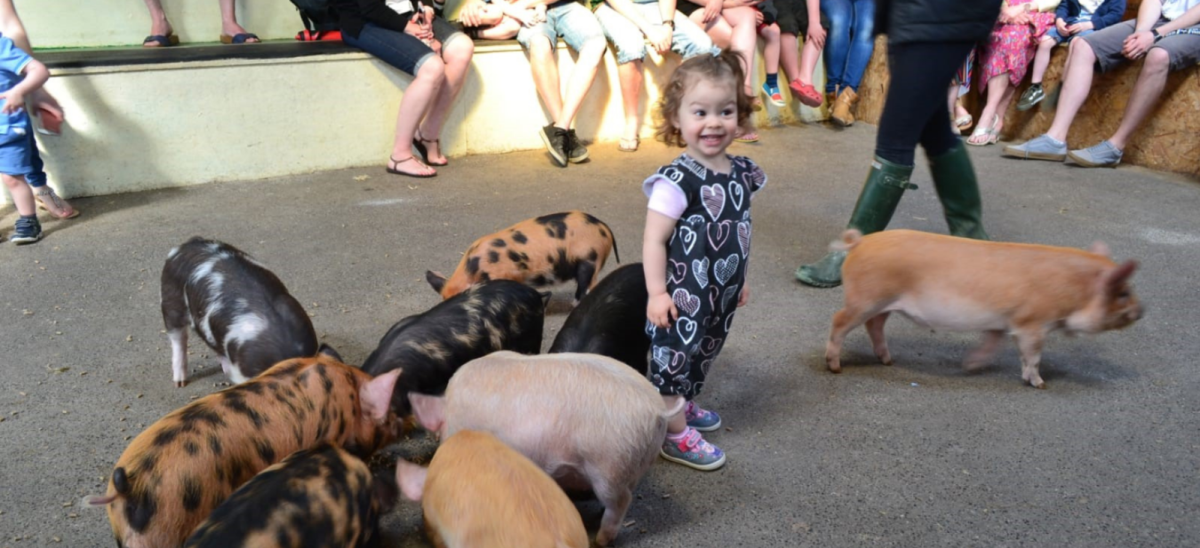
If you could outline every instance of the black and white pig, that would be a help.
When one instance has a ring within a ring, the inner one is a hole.
[[[505,280],[494,280],[479,284],[436,305],[428,311],[402,319],[389,330],[363,364],[361,369],[375,377],[399,368],[403,370],[392,396],[392,408],[400,418],[412,414],[407,393],[442,394],[453,374],[465,363],[499,350],[509,350],[524,354],[538,354],[541,348],[545,306],[549,295],[517,282]]]
[[[336,445],[326,442],[314,448],[295,452],[281,462],[262,471],[236,491],[199,525],[185,544],[185,548],[366,548],[375,539],[380,516],[390,510],[398,497],[397,487],[390,478],[373,475],[365,463]]]
[[[627,364],[644,375],[647,373],[650,339],[645,330],[647,315],[648,293],[642,263],[633,263],[618,268],[598,283],[570,313],[550,348],[548,353],[586,353],[607,356]]]
[[[318,349],[317,337],[308,315],[298,301],[290,295],[282,281],[264,266],[242,251],[226,243],[195,237],[170,251],[162,272],[161,305],[165,328],[172,346],[173,379],[177,387],[186,386],[188,327],[192,327],[219,356],[226,376],[235,383],[242,383],[283,360],[317,355]]]

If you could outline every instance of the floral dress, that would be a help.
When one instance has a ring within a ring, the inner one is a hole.
[[[1032,24],[1005,24],[998,21],[990,36],[989,43],[979,49],[979,58],[980,76],[977,81],[980,91],[986,90],[988,83],[993,77],[1007,73],[1012,86],[1017,86],[1025,76],[1039,40],[1055,24],[1055,12],[1031,12]],[[1034,0],[1008,0],[1008,6],[1030,4]]]
[[[690,401],[700,392],[708,372],[726,340],[745,279],[752,227],[750,213],[751,197],[766,184],[766,175],[753,161],[744,157],[731,157],[731,172],[727,174],[711,171],[684,153],[670,165],[662,167],[644,183],[645,188],[660,180],[667,180],[682,190],[688,205],[678,220],[668,246],[667,289],[678,311],[678,317],[669,328],[658,328],[648,321],[646,329],[652,340],[651,382],[665,395],[681,395]]]

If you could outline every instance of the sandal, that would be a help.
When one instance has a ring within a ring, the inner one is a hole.
[[[179,44],[179,37],[173,33],[165,35],[151,35],[146,37],[143,42],[142,47],[148,48],[159,47],[167,47],[174,46]]]
[[[992,127],[985,128],[983,125],[978,125],[966,141],[966,144],[973,146],[986,146],[996,143],[999,139],[999,130],[994,127],[1000,122],[998,115],[993,118]]]
[[[42,186],[34,192],[35,199],[38,203],[40,208],[47,211],[61,219],[71,219],[80,215],[80,211],[75,209],[58,196],[52,188],[48,186]]]
[[[751,130],[749,131],[740,132],[735,138],[734,141],[741,143],[756,143],[759,141],[759,137],[756,131]]]
[[[222,44],[242,44],[261,43],[261,39],[255,34],[246,32],[247,33],[239,33],[235,35],[221,34],[219,39]]]
[[[955,119],[954,123],[956,128],[960,130],[960,131],[964,131],[968,129],[972,126],[974,122],[973,118],[970,114],[966,114]]]
[[[429,174],[422,174],[400,171],[398,168],[400,164],[407,162],[411,160],[415,160],[415,156],[410,156],[406,158],[398,160],[393,157],[389,158],[394,167],[390,166],[386,168],[387,173],[392,174],[406,176],[416,178],[431,178],[437,175],[436,171]],[[424,165],[418,160],[418,164]]]
[[[622,152],[635,152],[639,149],[640,141],[639,136],[632,138],[620,138],[619,141],[618,150]]]
[[[440,139],[430,140],[423,139],[418,129],[414,134],[414,138],[412,142],[413,146],[421,156],[426,164],[429,166],[442,167],[448,165],[448,159],[442,162],[438,163],[430,161],[428,155],[428,150],[424,143],[432,143],[437,145],[440,153],[441,150]]]

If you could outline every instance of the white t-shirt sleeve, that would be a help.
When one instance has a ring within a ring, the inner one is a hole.
[[[685,193],[675,184],[661,175],[656,174],[647,179],[643,184],[643,191],[649,198],[648,209],[655,211],[672,219],[679,219],[687,208],[687,201]]]

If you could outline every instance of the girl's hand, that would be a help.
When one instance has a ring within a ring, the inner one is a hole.
[[[750,291],[748,285],[744,285],[739,295],[739,299],[737,305],[740,308],[748,303]]]
[[[764,13],[758,10],[755,10],[755,14],[756,22],[757,25],[762,25],[764,20]]]
[[[723,6],[723,0],[708,0],[704,8],[702,22],[706,25],[716,20],[716,18],[720,16]]]
[[[1055,27],[1059,35],[1064,38],[1068,37],[1072,32],[1069,27],[1063,19],[1057,18],[1055,23]]]
[[[670,327],[671,323],[678,318],[678,311],[670,295],[664,292],[650,298],[648,302],[647,313],[648,320],[657,327],[664,328]]]
[[[806,41],[813,42],[818,50],[823,50],[827,34],[825,30],[820,24],[819,22],[810,22],[806,34]]]
[[[25,94],[19,90],[10,90],[0,94],[0,98],[6,100],[3,106],[0,110],[5,114],[12,114],[21,110],[24,108],[25,100]]]

